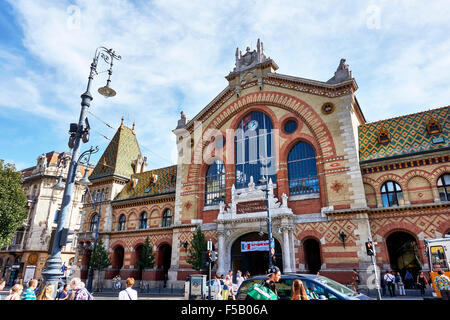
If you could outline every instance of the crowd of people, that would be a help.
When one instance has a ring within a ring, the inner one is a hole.
[[[212,290],[212,298],[215,300],[237,300],[235,295],[238,290],[240,286],[244,281],[250,277],[250,273],[248,271],[244,276],[240,270],[236,271],[236,276],[234,279],[233,271],[229,270],[228,274],[225,276],[216,274],[214,279],[211,284]]]
[[[21,284],[17,283],[12,286],[9,291],[9,295],[3,300],[96,300],[93,296],[85,287],[85,285],[80,278],[72,278],[69,283],[58,282],[57,288],[52,284],[47,284],[40,290],[40,284],[38,280],[33,279],[28,282],[26,288]],[[128,278],[125,283],[126,287],[125,289],[120,291],[118,298],[120,300],[137,300],[138,298],[137,291],[132,288],[135,282],[134,278]],[[3,278],[0,278],[0,291],[4,289],[6,282]]]

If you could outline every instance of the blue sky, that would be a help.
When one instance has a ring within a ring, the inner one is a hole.
[[[104,125],[104,121],[116,129],[123,115],[128,126],[135,122],[137,136],[151,169],[175,163],[175,141],[171,131],[176,125],[181,109],[191,119],[228,85],[225,76],[234,68],[236,46],[244,51],[247,46],[254,48],[259,37],[264,44],[265,53],[276,61],[280,68],[278,73],[325,81],[331,78],[341,58],[345,57],[359,86],[356,95],[368,122],[450,105],[450,43],[448,21],[450,2],[446,1],[299,1],[192,1],[58,0],[52,1],[30,0],[0,0],[0,158],[13,163],[20,169],[35,165],[37,156],[48,151],[68,151],[67,143],[69,123],[78,121],[81,95],[85,88],[94,51],[99,46],[111,47],[123,57],[114,66],[111,86],[118,92],[117,97],[105,99],[95,91],[106,83],[106,74],[100,74],[95,78],[91,111],[96,116],[88,115],[92,128],[91,139],[83,150],[97,144],[101,150],[94,160],[98,158],[109,142],[104,136],[112,138],[116,130]],[[99,70],[107,69],[104,64]]]

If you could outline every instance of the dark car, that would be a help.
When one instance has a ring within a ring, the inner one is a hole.
[[[291,296],[292,284],[295,279],[301,280],[305,286],[310,300],[373,300],[373,299],[363,294],[358,293],[335,281],[323,276],[308,274],[286,274],[281,276],[280,280],[276,285],[277,292],[281,300],[290,300]],[[256,283],[260,283],[267,279],[267,276],[255,276],[244,281],[238,290],[237,297],[238,300],[245,300],[248,291],[251,286]]]

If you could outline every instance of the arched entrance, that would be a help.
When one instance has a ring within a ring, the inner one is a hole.
[[[308,271],[308,272],[312,274],[316,274],[321,268],[322,263],[321,258],[320,247],[320,243],[317,239],[309,238],[303,242],[305,262],[305,267]]]
[[[170,245],[166,243],[164,243],[159,247],[158,252],[158,256],[157,267],[159,272],[158,273],[158,280],[166,281],[166,280],[168,276],[168,270],[170,269],[171,263],[171,254],[172,249]]]
[[[121,268],[123,267],[124,259],[124,249],[123,247],[119,245],[114,249],[112,265],[112,268],[117,270],[117,273],[119,273]]]
[[[251,251],[243,252],[241,248],[241,243],[246,242],[261,241],[268,240],[267,233],[261,236],[256,232],[252,232],[244,235],[238,238],[233,244],[231,250],[231,268],[234,274],[239,270],[244,274],[248,271],[252,276],[257,275],[266,274],[269,266],[269,251]],[[283,270],[282,253],[280,244],[275,238],[275,265],[279,267],[281,271]]]
[[[387,237],[386,241],[386,245],[387,245],[391,269],[395,271],[399,271],[404,277],[406,270],[409,270],[415,278],[420,270],[422,269],[420,260],[419,255],[419,251],[417,245],[417,241],[414,236],[408,233],[404,232],[395,232]]]

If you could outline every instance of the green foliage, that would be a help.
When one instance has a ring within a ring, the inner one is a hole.
[[[207,243],[205,239],[205,236],[202,231],[200,227],[197,227],[197,231],[193,236],[193,238],[190,244],[189,254],[189,258],[187,260],[188,263],[191,264],[194,269],[199,271],[205,268],[205,260],[204,253],[207,249]]]
[[[143,269],[148,268],[153,268],[155,263],[154,258],[155,260],[155,257],[153,253],[153,249],[150,243],[149,237],[147,236],[142,248],[140,258],[135,264]]]
[[[27,198],[22,187],[22,173],[16,170],[15,166],[12,164],[4,164],[4,160],[0,160],[0,248],[10,244],[13,236],[16,231],[23,223],[27,216],[27,212],[26,208],[27,202]]]
[[[104,246],[103,241],[100,239],[96,247],[91,256],[90,262],[90,266],[92,269],[101,271],[107,267],[111,264],[108,253]]]

